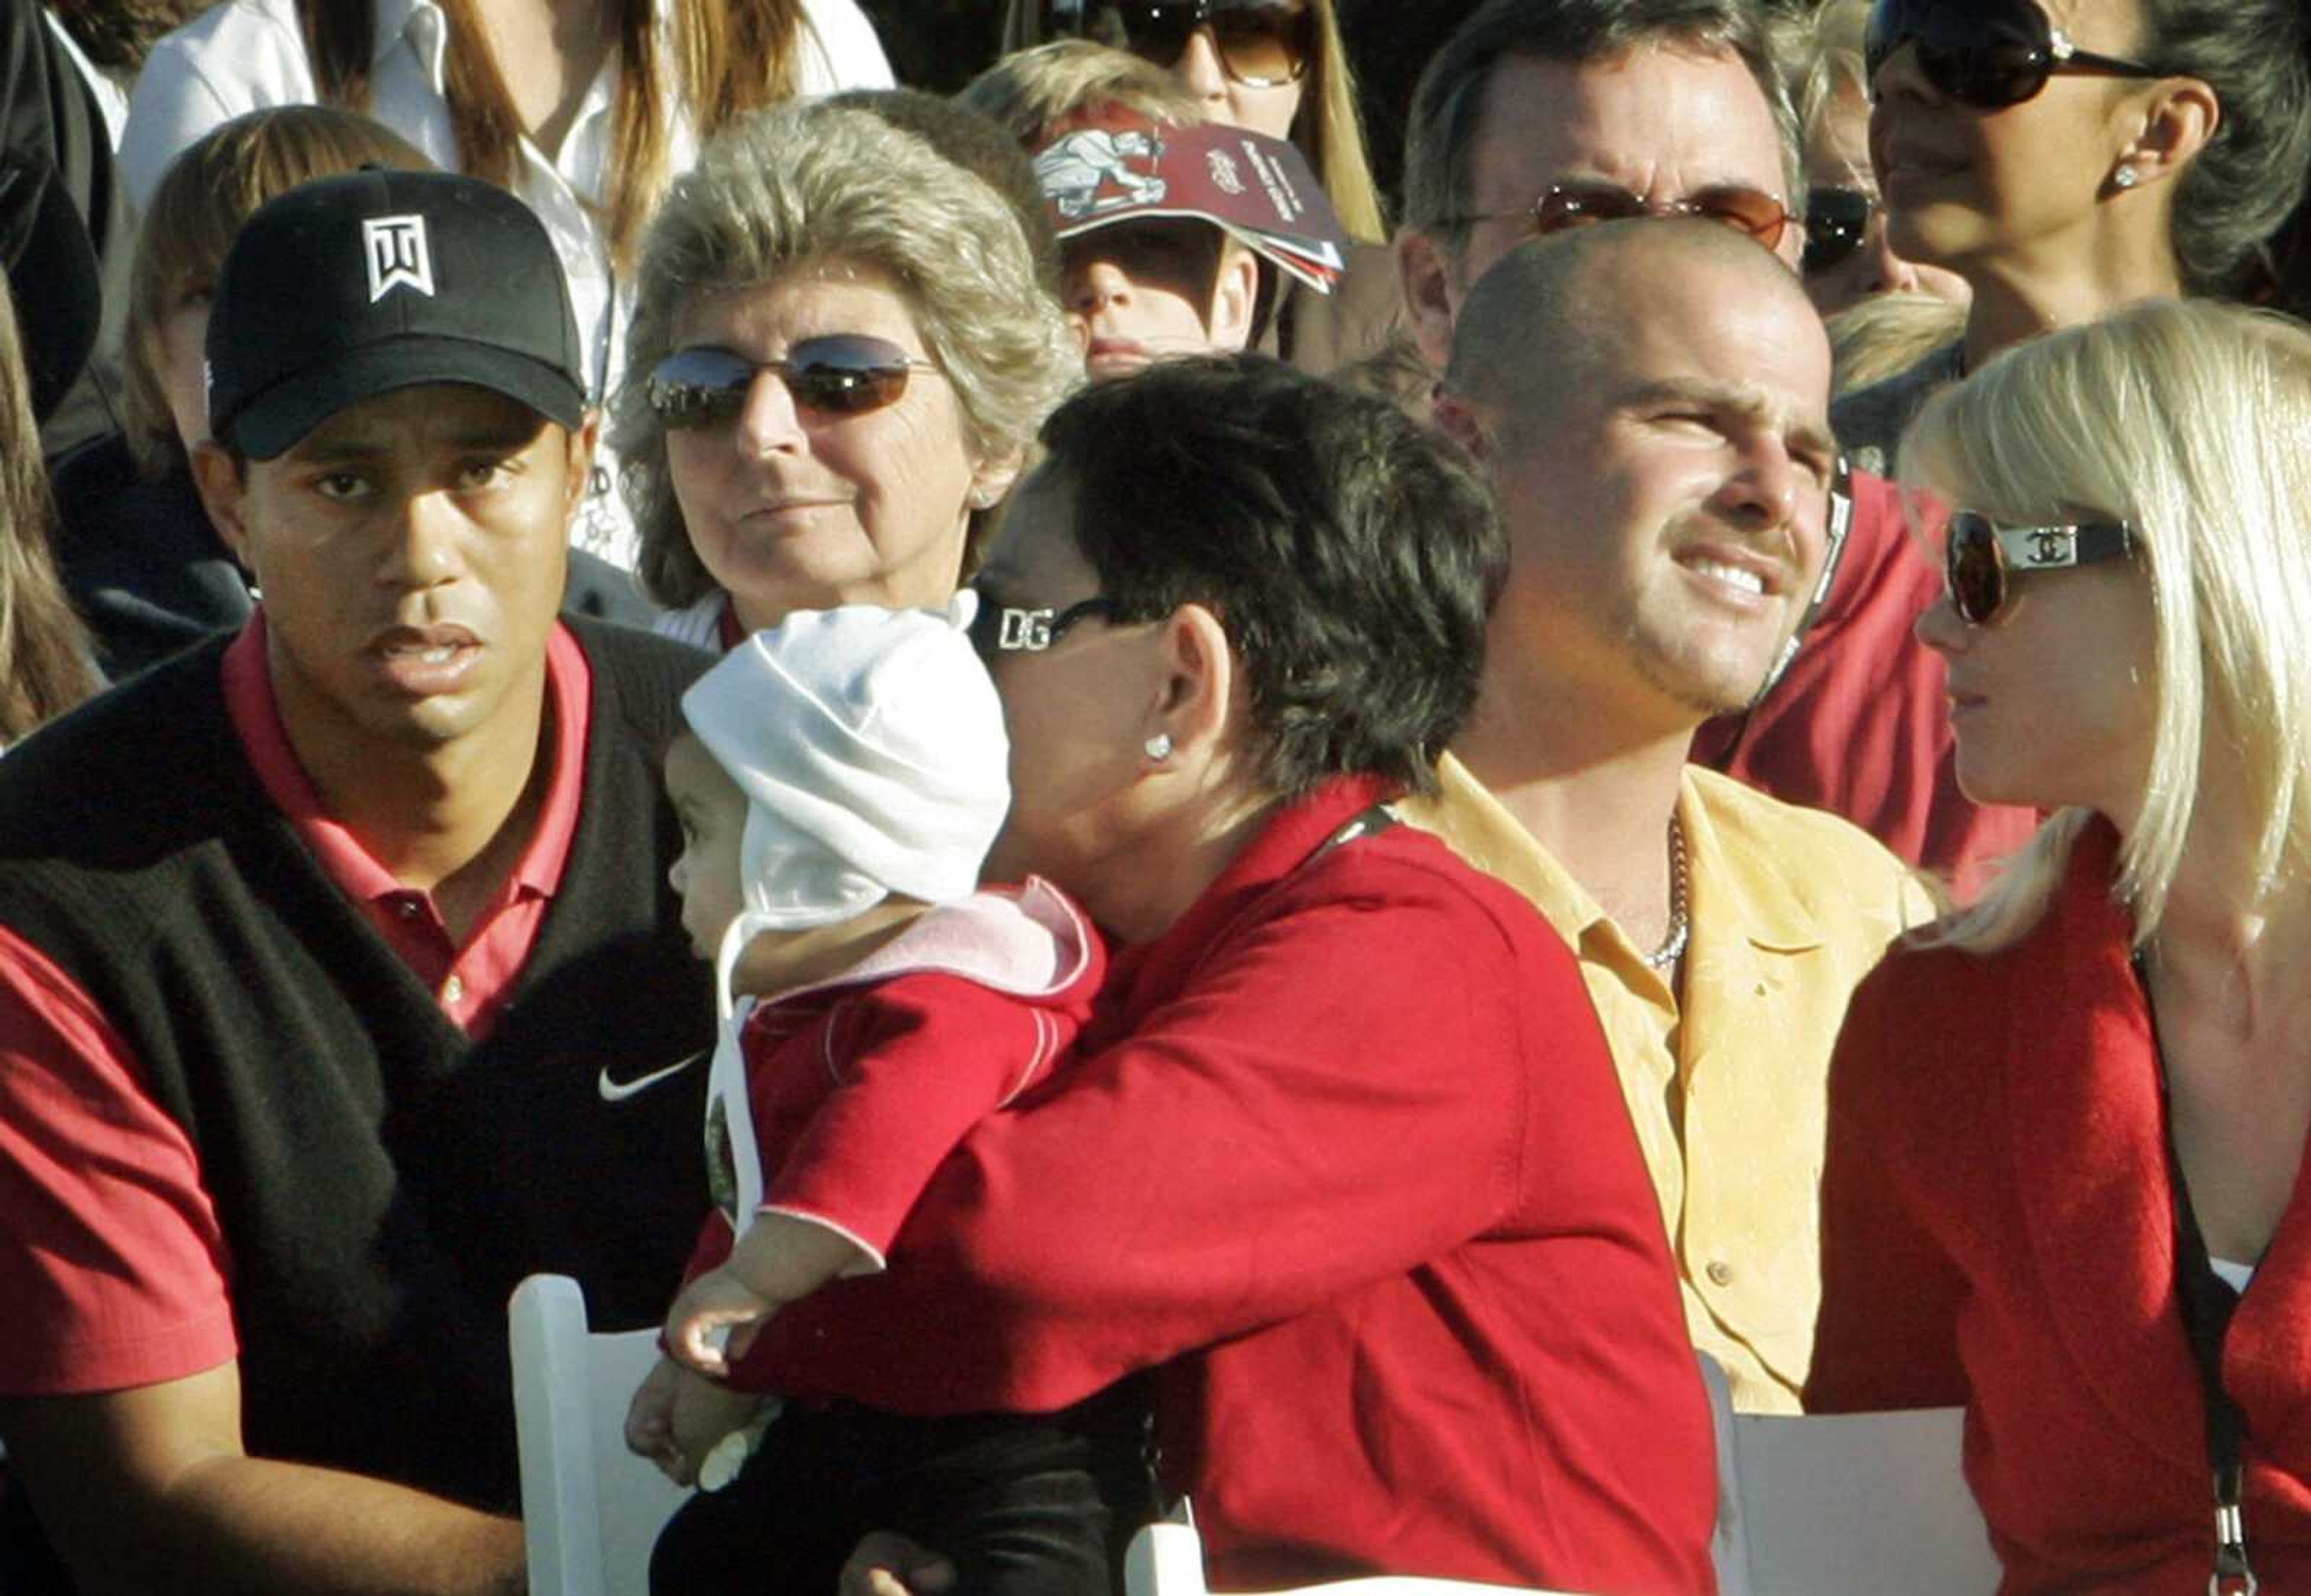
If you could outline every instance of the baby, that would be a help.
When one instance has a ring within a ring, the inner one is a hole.
[[[668,749],[665,780],[685,838],[671,876],[694,947],[716,961],[723,1026],[709,1093],[708,1160],[716,1200],[665,1329],[666,1355],[632,1399],[626,1440],[678,1481],[706,1485],[671,1520],[652,1557],[653,1591],[833,1591],[842,1560],[868,1530],[898,1530],[955,1558],[967,1590],[1084,1595],[1110,1590],[1111,1536],[1131,1527],[1114,1499],[1133,1476],[1139,1426],[1119,1396],[1054,1416],[911,1418],[837,1403],[781,1409],[746,1356],[768,1317],[840,1276],[876,1272],[932,1171],[977,1120],[1042,1080],[1063,1060],[1104,972],[1102,945],[1078,908],[1045,882],[978,891],[976,873],[1008,807],[1007,745],[993,686],[964,634],[975,597],[966,592],[946,614],[859,606],[797,615],[739,644],[684,697],[690,730]]]

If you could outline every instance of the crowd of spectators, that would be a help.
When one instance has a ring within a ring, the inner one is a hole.
[[[575,1276],[598,1327],[664,1326],[625,1438],[691,1494],[656,1548],[653,1591],[1112,1596],[1133,1531],[1190,1510],[1220,1590],[1401,1573],[1612,1596],[1710,1592],[1721,1494],[1707,1380],[1750,1414],[1962,1406],[1965,1470],[2010,1593],[2289,1589],[2311,1579],[2304,1151],[2311,1126],[2311,333],[2303,325],[2311,16],[2287,0],[1455,0],[1417,20],[1357,0],[1008,0],[955,57],[959,13],[833,0],[0,0],[0,1590],[496,1593],[527,1586],[503,1304],[528,1274]]]

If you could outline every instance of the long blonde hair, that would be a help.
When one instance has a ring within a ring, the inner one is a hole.
[[[2200,301],[2150,302],[2013,348],[1930,402],[1904,441],[1899,475],[1954,504],[2018,524],[2122,518],[2132,527],[2154,608],[2153,744],[2142,809],[2122,847],[2114,894],[2133,912],[2138,943],[2155,933],[2181,861],[2210,757],[2226,762],[2256,828],[2256,867],[2263,891],[2311,879],[2311,329],[2272,314]],[[2053,815],[1979,903],[1932,929],[1926,941],[1987,952],[2016,942],[2042,917],[2091,812],[2072,807]]]
[[[604,217],[614,258],[628,266],[667,178],[668,89],[687,105],[702,141],[743,112],[786,99],[793,93],[802,0],[674,0],[676,62],[661,67],[655,0],[615,0],[619,72]],[[505,186],[512,182],[521,125],[505,79],[487,39],[475,0],[440,0],[447,32],[445,92],[462,168],[467,174]],[[375,0],[297,0],[298,13],[321,97],[357,111],[370,109],[369,73],[375,48]]]
[[[1318,176],[1339,219],[1352,236],[1365,242],[1383,242],[1387,235],[1378,193],[1369,167],[1352,72],[1339,30],[1332,0],[1307,0],[1315,27],[1315,44],[1291,135]],[[1042,0],[1008,0],[1002,41],[1006,54],[1030,48],[1046,41],[1042,27]]]

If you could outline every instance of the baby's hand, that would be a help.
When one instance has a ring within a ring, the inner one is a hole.
[[[696,1483],[711,1490],[728,1483],[728,1475],[717,1479],[710,1469],[710,1458],[724,1438],[752,1425],[769,1399],[754,1393],[735,1391],[685,1370],[679,1370],[672,1415],[673,1438],[685,1461],[688,1478],[678,1483]],[[742,1447],[737,1456],[742,1460],[747,1449]]]
[[[741,1356],[761,1326],[779,1305],[751,1290],[727,1264],[699,1276],[684,1289],[670,1311],[664,1332],[671,1356],[690,1371],[718,1379],[728,1376],[731,1358]]]
[[[632,1452],[650,1461],[678,1485],[689,1485],[694,1478],[696,1463],[676,1442],[675,1420],[677,1390],[686,1372],[662,1356],[633,1393],[624,1425],[624,1440]]]

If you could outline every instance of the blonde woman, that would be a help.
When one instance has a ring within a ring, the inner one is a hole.
[[[1947,658],[1960,779],[1971,797],[2048,810],[2037,836],[1984,900],[1891,956],[1854,998],[1833,1069],[1824,1208],[1824,1295],[1808,1406],[1831,1409],[1966,1404],[1966,1465],[2006,1571],[2006,1596],[2059,1591],[2192,1592],[2239,1588],[2247,1567],[2275,1591],[2311,1585],[2310,1210],[2295,1201],[2311,1117],[2311,334],[2291,321],[2203,302],[2154,302],[2019,347],[1930,405],[1903,449],[1903,469],[1951,506],[1947,597],[1920,621],[1920,637]]]
[[[568,276],[597,403],[615,389],[641,231],[667,181],[693,163],[700,142],[745,112],[787,98],[892,83],[878,39],[854,0],[227,0],[155,45],[133,94],[120,158],[132,203],[142,209],[175,155],[218,123],[261,107],[318,101],[370,113],[404,136],[437,166],[501,183],[524,198],[547,224]],[[611,488],[615,462],[598,458],[595,482],[572,536],[577,546],[629,567],[635,558],[632,524]]]

